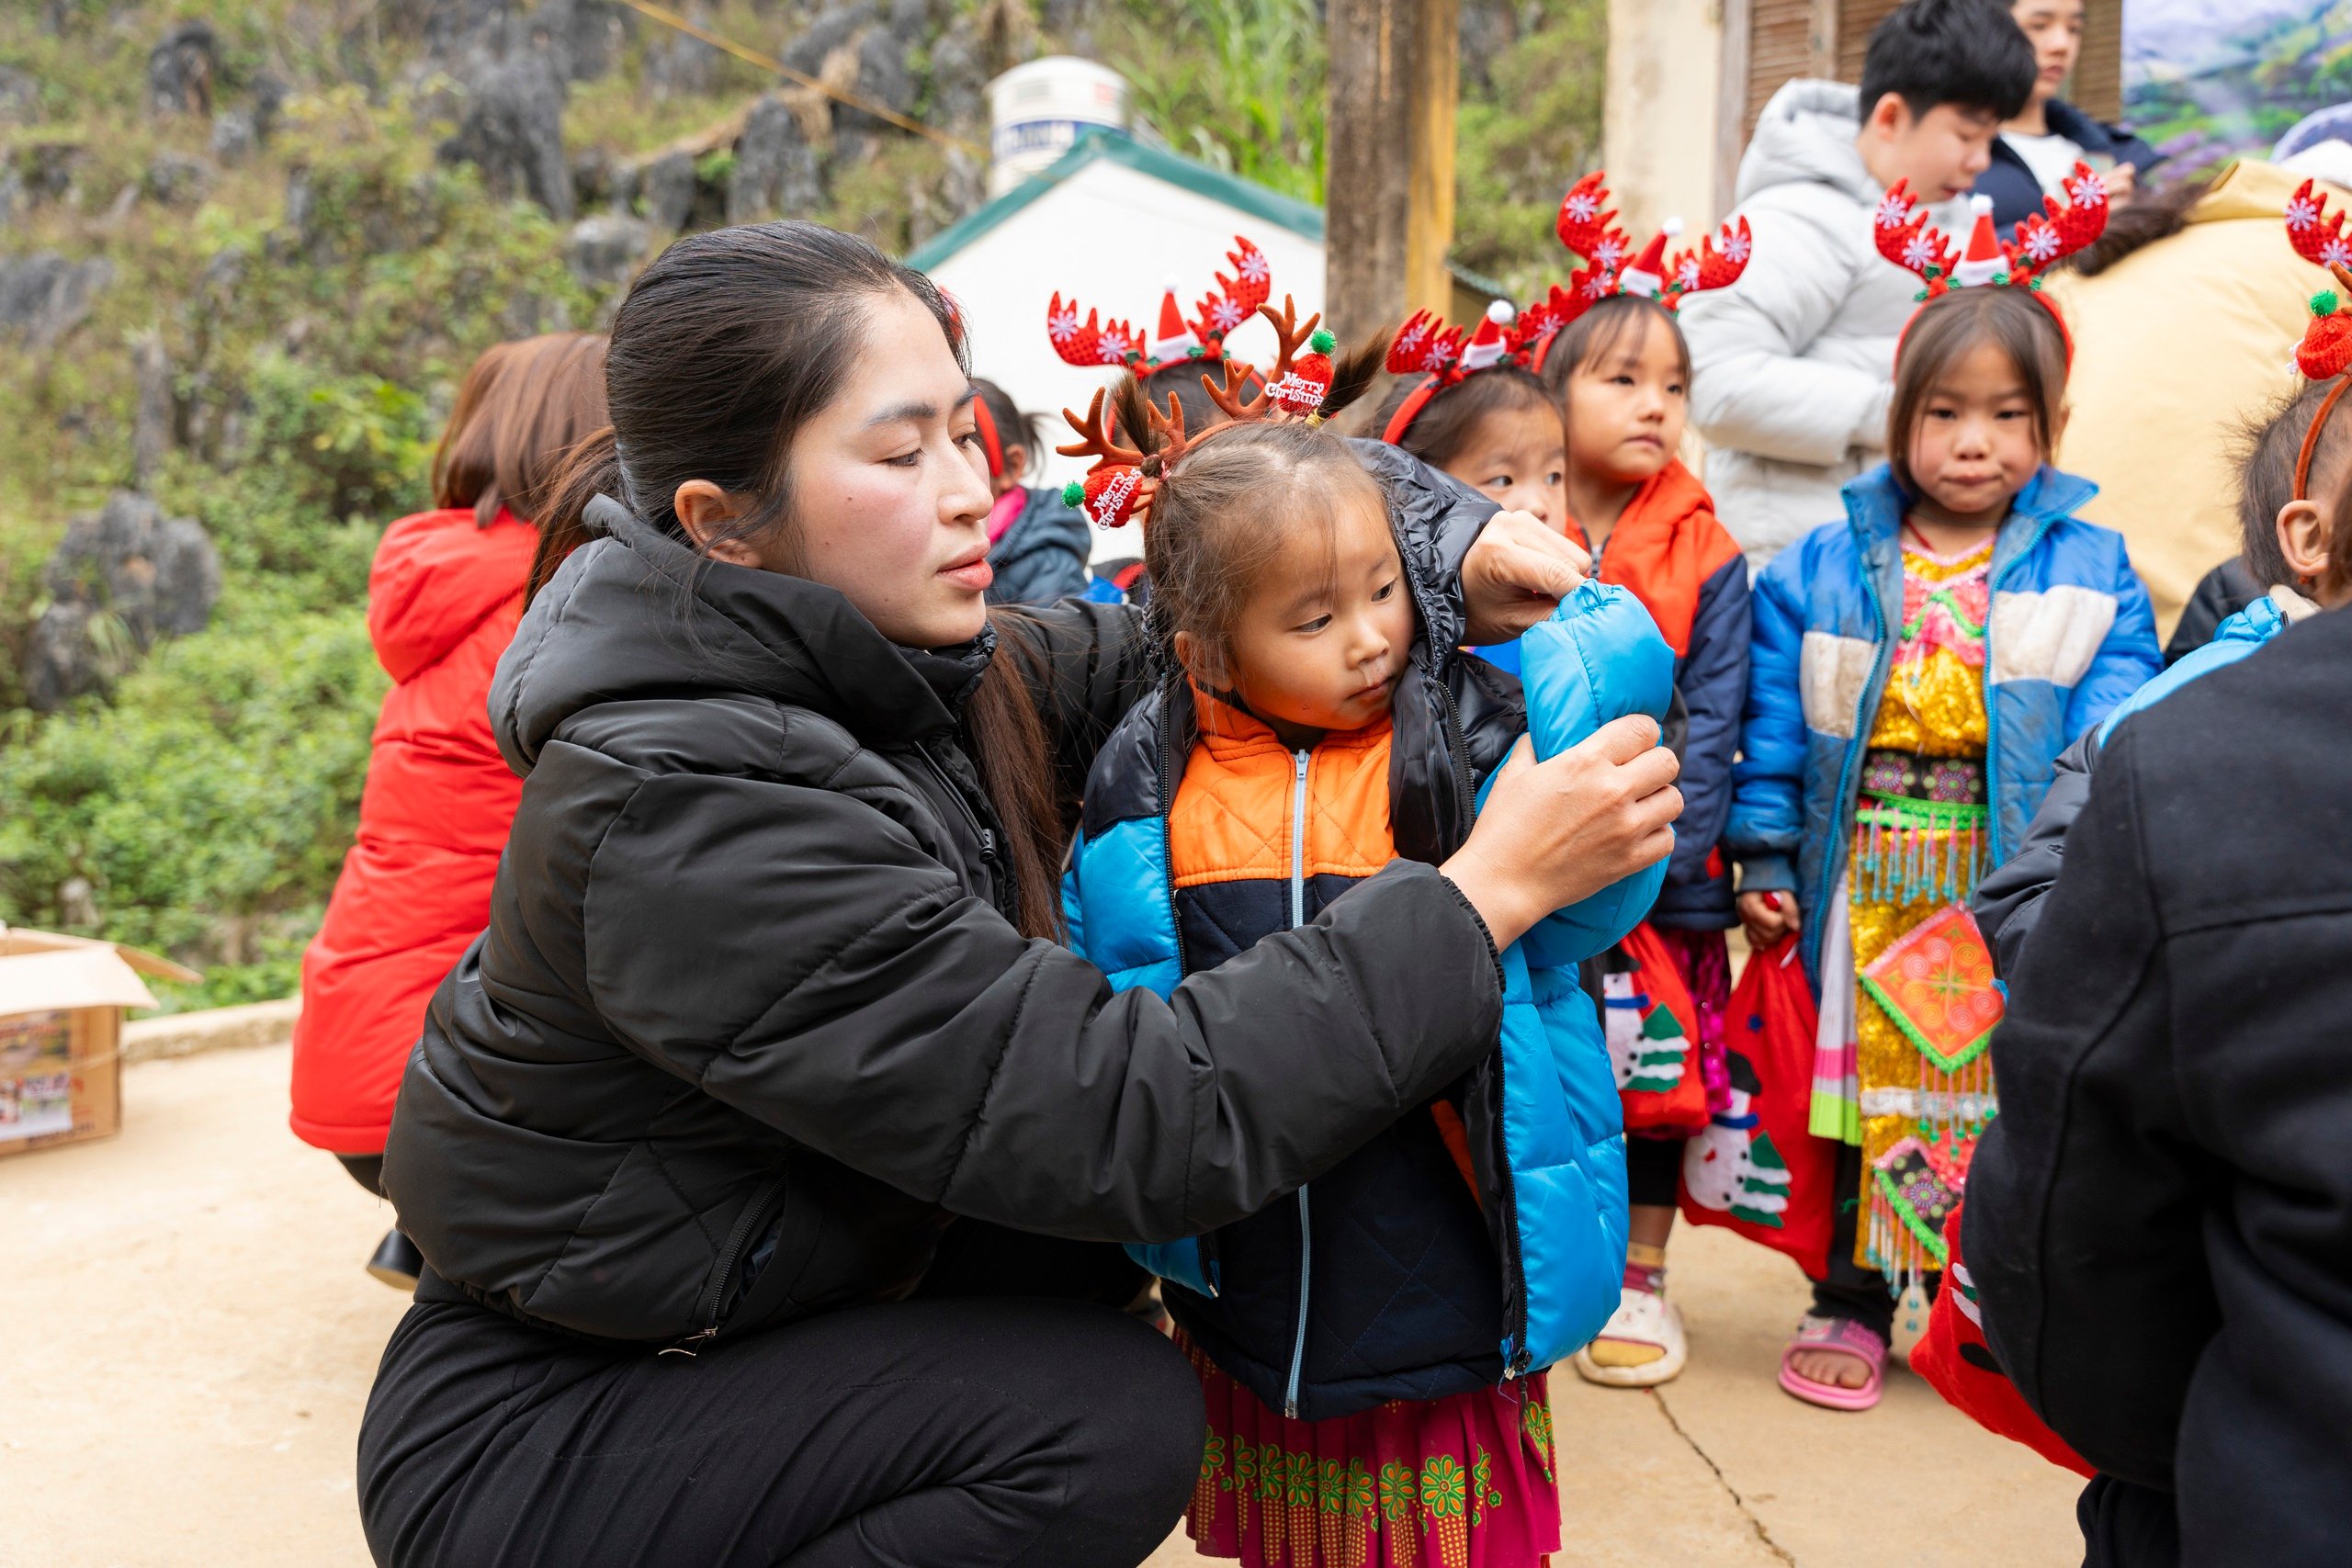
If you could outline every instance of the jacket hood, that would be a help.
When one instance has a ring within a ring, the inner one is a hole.
[[[394,681],[404,682],[448,655],[487,618],[524,590],[538,538],[536,529],[502,509],[487,529],[480,526],[471,509],[445,509],[405,517],[386,529],[369,572],[368,626],[379,660]]]
[[[1735,200],[1742,204],[1770,186],[1799,182],[1826,184],[1866,206],[1875,206],[1883,192],[1866,169],[1856,145],[1860,125],[1857,89],[1847,84],[1817,79],[1796,79],[1784,84],[1772,96],[1760,116],[1738,170]]]
[[[1001,567],[1005,563],[1051,549],[1076,549],[1082,557],[1091,550],[1093,534],[1083,514],[1062,501],[1060,491],[1033,487],[1025,491],[1027,498],[1017,518],[990,550],[991,563]]]
[[[1468,529],[1448,530],[1449,523],[1479,519],[1500,509],[1490,499],[1397,447],[1376,440],[1351,438],[1347,446],[1386,492],[1393,528],[1419,613],[1421,638],[1429,662],[1435,663],[1437,650],[1461,646],[1466,631],[1456,592],[1461,559],[1446,558],[1439,541],[1449,535],[1465,542],[1473,536]]]
[[[598,497],[585,512],[588,525],[604,535],[575,552],[534,601],[498,670],[489,705],[500,748],[516,772],[526,773],[548,741],[579,711],[606,703],[749,696],[813,710],[843,725],[868,747],[903,746],[947,733],[994,649],[992,634],[953,650],[906,650],[891,643],[836,590],[799,578],[710,560],[667,536],[608,497]]]

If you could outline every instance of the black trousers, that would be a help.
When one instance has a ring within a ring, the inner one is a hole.
[[[1191,1368],[1164,1337],[1096,1296],[1132,1297],[1143,1277],[1112,1249],[1020,1236],[963,1223],[925,1295],[902,1303],[846,1310],[716,1345],[692,1359],[568,1339],[464,1301],[429,1274],[388,1347],[359,1435],[362,1522],[378,1564],[579,1568],[643,1563],[825,1568],[1032,1565],[1041,1568],[1134,1568],[1173,1528],[1198,1473],[1205,1429],[1202,1396]]]

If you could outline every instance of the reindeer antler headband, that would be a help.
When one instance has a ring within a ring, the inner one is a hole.
[[[1062,498],[1098,526],[1117,527],[1131,520],[1144,522],[1159,487],[1185,454],[1219,432],[1240,424],[1294,419],[1319,424],[1321,405],[1329,393],[1335,369],[1329,356],[1335,339],[1319,329],[1319,312],[1300,324],[1292,298],[1286,297],[1281,313],[1261,304],[1258,310],[1275,329],[1279,352],[1272,371],[1253,394],[1248,389],[1256,369],[1245,362],[1228,359],[1221,365],[1222,385],[1204,374],[1200,378],[1210,398],[1226,417],[1191,434],[1177,394],[1168,393],[1166,412],[1148,403],[1150,427],[1160,438],[1159,449],[1148,455],[1121,444],[1104,409],[1106,390],[1097,389],[1083,418],[1070,409],[1062,412],[1080,441],[1056,448],[1061,456],[1096,458],[1083,480],[1066,485]]]
[[[1187,318],[1180,308],[1174,283],[1167,286],[1159,307],[1157,332],[1148,339],[1121,318],[1102,322],[1091,308],[1081,324],[1076,299],[1065,302],[1057,290],[1049,304],[1047,329],[1056,349],[1066,362],[1084,367],[1114,367],[1128,369],[1140,378],[1168,366],[1196,358],[1213,362],[1224,357],[1224,339],[1262,308],[1272,293],[1268,258],[1250,240],[1236,235],[1236,250],[1227,254],[1235,276],[1216,275],[1217,288],[1198,300],[1193,317]]]
[[[2331,273],[2339,288],[2320,290],[2308,300],[2312,318],[2295,351],[2295,367],[2312,382],[2335,381],[2318,407],[2301,442],[2294,474],[2293,500],[2307,501],[2310,472],[2324,428],[2352,379],[2345,374],[2352,366],[2352,240],[2345,236],[2346,212],[2327,212],[2325,196],[2316,191],[2314,180],[2306,179],[2289,202],[2284,216],[2289,239],[2299,255]]]
[[[1667,261],[1666,243],[1681,232],[1680,221],[1671,218],[1629,265],[1630,241],[1613,223],[1604,173],[1596,170],[1579,179],[1564,197],[1555,227],[1562,244],[1588,263],[1573,274],[1566,288],[1555,284],[1545,296],[1519,310],[1498,300],[1469,335],[1428,312],[1418,312],[1400,327],[1385,362],[1388,371],[1426,377],[1394,413],[1382,437],[1392,445],[1400,442],[1414,421],[1434,398],[1473,374],[1505,365],[1537,373],[1560,332],[1602,299],[1627,294],[1650,299],[1672,312],[1688,295],[1729,286],[1740,276],[1753,250],[1746,219]]]
[[[1873,219],[1874,238],[1881,255],[1917,274],[1926,285],[1917,297],[1922,306],[1956,288],[2002,286],[2027,289],[2046,307],[2059,328],[2069,366],[2075,344],[2063,318],[2040,289],[2048,269],[2095,242],[2104,231],[2110,209],[2104,182],[2086,163],[2077,162],[2064,184],[2067,203],[2045,196],[2045,213],[2030,215],[2014,227],[2012,242],[2000,242],[1991,219],[1992,200],[1984,195],[1971,197],[1972,229],[1964,251],[1928,222],[1928,214],[1901,180],[1884,194]],[[1897,357],[1911,323],[1906,322],[1897,345]]]

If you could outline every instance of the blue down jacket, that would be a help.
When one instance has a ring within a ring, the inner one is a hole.
[[[1777,558],[1755,584],[1750,679],[1727,842],[1741,869],[1741,890],[1796,890],[1804,919],[1803,957],[1817,988],[1819,945],[1826,922],[1815,918],[1843,872],[1850,840],[1860,760],[1884,690],[1904,591],[1899,532],[1907,500],[1883,463],[1845,485],[1846,521],[1821,525]],[[2018,495],[1995,543],[1985,657],[1993,864],[2021,848],[2063,750],[2162,668],[2150,604],[2119,534],[2071,515],[2097,492],[2090,482],[2044,466]]]
[[[1164,1279],[1171,1314],[1210,1357],[1272,1409],[1312,1421],[1354,1413],[1388,1400],[1441,1398],[1550,1365],[1597,1334],[1617,1303],[1626,1244],[1627,1207],[1621,1115],[1603,1034],[1577,966],[1621,938],[1646,912],[1666,874],[1664,862],[1549,919],[1502,953],[1505,1009],[1496,1053],[1447,1098],[1459,1115],[1477,1187],[1475,1202],[1429,1113],[1412,1113],[1285,1201],[1198,1239],[1130,1251]],[[1065,890],[1072,942],[1122,989],[1144,986],[1166,995],[1179,977],[1292,923],[1280,913],[1264,931],[1241,929],[1234,883],[1175,889],[1169,870],[1168,781],[1183,778],[1193,700],[1173,686],[1132,712],[1099,758]],[[1549,756],[1624,713],[1663,714],[1670,694],[1673,657],[1638,601],[1622,590],[1589,583],[1523,641],[1526,702],[1538,754]],[[1430,597],[1423,593],[1424,637],[1397,703],[1390,787],[1469,790],[1498,763],[1521,723],[1461,728],[1462,691],[1498,690],[1498,676],[1453,654],[1459,628],[1428,630]],[[1398,854],[1437,860],[1451,847],[1416,842],[1431,813],[1391,794]],[[1345,892],[1295,885],[1288,915]]]

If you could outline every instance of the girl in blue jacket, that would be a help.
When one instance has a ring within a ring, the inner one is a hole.
[[[1886,463],[1845,486],[1846,520],[1819,527],[1777,558],[1756,584],[1750,683],[1727,840],[1741,868],[1740,914],[1756,944],[1801,928],[1804,960],[1821,999],[1812,1130],[1844,1144],[1828,1271],[1783,1359],[1779,1381],[1794,1396],[1835,1409],[1866,1409],[1878,1399],[1895,1292],[1942,1267],[1942,1222],[1958,1198],[1977,1135],[1997,1109],[1984,1048],[2001,1002],[1967,903],[1980,875],[2020,843],[2063,750],[2161,668],[2149,603],[2119,535],[2074,517],[2096,489],[2046,463],[2063,422],[2069,342],[2056,313],[2030,287],[1949,287],[2020,281],[2034,269],[2015,253],[1996,273],[1948,254],[1931,230],[1919,249],[1931,294],[1899,344]]]

